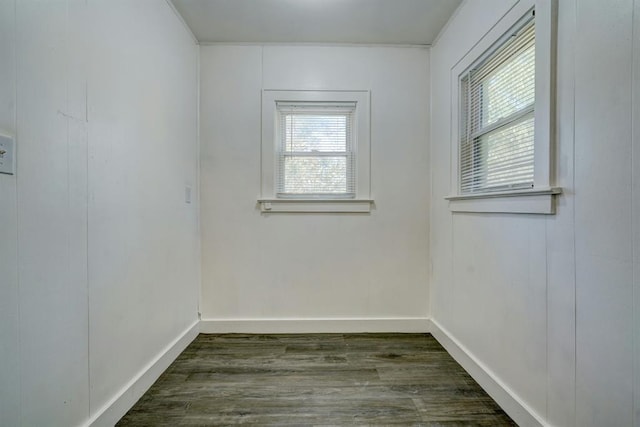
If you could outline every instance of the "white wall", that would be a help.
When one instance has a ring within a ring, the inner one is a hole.
[[[0,425],[36,425],[65,426],[80,425],[94,417],[175,340],[197,321],[198,258],[197,199],[190,206],[184,203],[184,185],[197,185],[197,48],[166,1],[55,1],[0,1],[0,129],[17,137],[17,176],[0,175],[0,403]]]
[[[91,411],[96,411],[158,353],[197,320],[197,301],[199,293],[199,253],[197,187],[197,47],[167,4],[161,1],[123,2],[101,1],[91,7],[93,36],[89,70],[89,185],[90,189],[89,218],[90,347]],[[185,204],[185,186],[192,186],[193,200],[191,204]],[[118,28],[118,37],[113,37],[113,28]],[[119,369],[113,370],[114,358]]]
[[[16,180],[14,176],[0,175],[0,362],[0,420],[8,425],[19,425],[20,413],[20,396],[21,392],[19,370],[20,359],[19,346],[19,303],[17,247]],[[3,1],[0,4],[0,57],[5,59],[0,62],[0,132],[11,135],[15,134],[16,124],[15,91],[16,87],[15,40],[15,6],[13,2]]]
[[[219,46],[201,47],[201,138],[202,260],[203,270],[201,311],[206,322],[205,330],[242,330],[242,320],[280,321],[277,330],[341,330],[352,328],[376,329],[422,327],[428,315],[428,222],[426,218],[429,206],[428,140],[429,124],[429,55],[427,50],[416,48],[290,46]],[[376,208],[369,214],[260,214],[256,201],[260,194],[261,89],[322,90],[371,90],[371,186]],[[273,330],[275,323],[249,323],[248,329]],[[360,323],[339,322],[332,324],[327,319],[361,319]]]
[[[450,156],[451,68],[517,0],[494,0],[482,2],[464,2],[432,50],[432,104],[431,161],[433,190],[431,217],[432,291],[431,295],[433,320],[478,363],[544,423],[562,426],[631,426],[640,423],[638,358],[640,307],[638,209],[640,186],[637,128],[640,124],[638,84],[640,80],[638,23],[640,1],[561,0],[559,6],[556,184],[564,188],[555,216],[451,213],[444,198],[450,191]],[[527,424],[534,418],[520,417],[517,421]],[[633,339],[636,349],[634,376]]]

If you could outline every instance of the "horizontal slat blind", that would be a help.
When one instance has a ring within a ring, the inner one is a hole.
[[[460,188],[461,193],[476,193],[532,187],[534,175],[534,116],[535,94],[535,25],[532,17],[491,55],[461,78]]]
[[[334,198],[350,198],[355,196],[355,174],[353,144],[353,125],[355,104],[351,103],[330,104],[318,103],[277,103],[279,142],[278,155],[277,192],[279,197],[311,197]]]

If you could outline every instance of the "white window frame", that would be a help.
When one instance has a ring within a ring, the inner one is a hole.
[[[292,212],[339,212],[362,213],[370,212],[373,201],[370,196],[370,91],[305,91],[283,90],[262,90],[262,132],[261,155],[261,195],[258,200],[261,211],[265,213]],[[277,103],[354,103],[355,107],[353,129],[352,153],[355,167],[355,197],[350,198],[320,197],[279,197],[277,193],[278,149],[280,142],[277,134],[278,114]]]
[[[553,186],[553,158],[552,153],[555,128],[555,67],[557,7],[557,0],[519,0],[452,69],[451,76],[452,87],[451,170],[451,195],[447,197],[450,210],[454,212],[482,212],[550,214],[555,213],[555,196],[561,193],[561,189]],[[535,69],[534,179],[533,188],[482,193],[461,194],[460,186],[460,171],[461,99],[460,82],[470,68],[492,54],[511,34],[511,29],[535,10],[536,41]]]
[[[354,129],[356,104],[351,102],[347,103],[343,102],[318,103],[302,102],[285,103],[277,101],[277,122],[275,139],[277,143],[276,182],[277,198],[291,198],[302,199],[306,198],[323,199],[355,199],[355,184],[356,176],[354,143],[356,139],[356,133]],[[345,157],[345,191],[340,193],[289,193],[285,191],[287,180],[285,161],[286,157],[299,158]],[[288,116],[292,116],[290,124],[293,132],[293,123],[298,114],[300,117],[334,115],[343,117],[346,121],[344,131],[344,150],[298,151],[287,149],[285,125]]]

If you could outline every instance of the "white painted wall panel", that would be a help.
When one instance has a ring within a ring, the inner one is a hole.
[[[19,295],[17,265],[17,223],[16,200],[16,176],[0,175],[0,362],[0,420],[0,424],[19,425],[20,409],[19,340]],[[15,135],[15,91],[16,87],[15,64],[15,1],[2,1],[0,5],[0,58],[4,58],[0,63],[0,133],[11,135]]]
[[[428,228],[425,214],[428,208],[428,132],[429,62],[428,51],[421,49],[391,48],[264,46],[206,46],[201,48],[201,92],[203,276],[203,319],[232,319],[423,318],[428,315],[427,259],[428,255]],[[261,88],[287,90],[371,90],[372,162],[372,194],[377,206],[370,215],[330,214],[293,214],[261,215],[255,204],[260,193],[260,92]]]
[[[171,342],[197,320],[199,254],[197,231],[197,203],[185,204],[185,186],[190,185],[196,194],[197,135],[196,120],[197,98],[197,48],[166,3],[155,1],[106,1],[90,3],[91,29],[91,50],[88,75],[89,93],[89,212],[90,356],[91,412],[96,413]]]
[[[73,33],[68,24],[67,1],[38,2],[22,1],[17,3],[16,25],[17,29],[17,122],[19,151],[18,162],[18,234],[20,289],[20,346],[22,393],[22,424],[27,425],[72,425],[88,416],[87,285],[77,270],[87,263],[81,246],[86,239],[86,206],[74,202],[85,197],[86,187],[76,188],[81,194],[72,193],[71,178],[87,161],[81,158],[82,165],[72,163],[77,157],[70,157],[70,146],[82,148],[86,143],[81,132],[71,136],[66,113],[70,100],[67,95],[69,40],[83,35]],[[81,105],[73,108],[83,110],[85,98],[79,97]]]
[[[505,384],[537,411],[544,412],[546,403],[544,390],[546,385],[546,319],[545,315],[546,295],[545,278],[546,270],[544,217],[501,215],[456,214],[453,218],[453,255],[454,263],[453,276],[455,305],[451,314],[454,320],[447,326],[451,333],[464,344],[493,372],[497,373]]]
[[[576,193],[575,211],[576,231],[576,303],[577,309],[576,364],[577,424],[583,426],[618,425],[632,425],[632,385],[633,329],[631,184],[632,170],[631,117],[632,99],[631,88],[632,54],[632,0],[617,0],[604,3],[594,0],[582,0],[577,3],[577,32],[581,38],[576,47],[575,108],[575,165]],[[598,52],[598,60],[594,62],[594,52]]]
[[[223,46],[215,48],[201,47],[200,71],[201,81],[201,157],[202,261],[202,274],[203,280],[201,309],[204,317],[219,317],[250,316],[254,307],[258,318],[264,316],[262,310],[269,310],[268,304],[262,308],[262,294],[253,293],[251,279],[269,267],[262,252],[269,251],[267,236],[259,238],[252,222],[260,189],[261,81],[262,52],[260,46]],[[267,290],[272,281],[260,278],[254,285]],[[214,276],[218,283],[211,283]],[[236,223],[236,227],[225,226]]]

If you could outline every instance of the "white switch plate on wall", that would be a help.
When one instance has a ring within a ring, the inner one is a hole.
[[[0,173],[13,175],[15,172],[15,140],[11,137],[3,135],[0,135]]]

